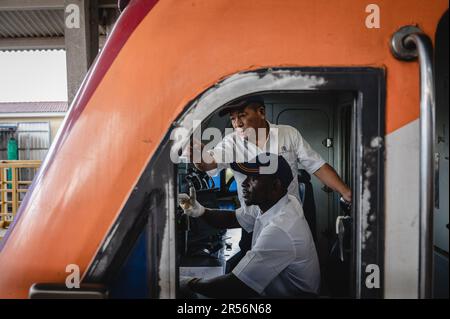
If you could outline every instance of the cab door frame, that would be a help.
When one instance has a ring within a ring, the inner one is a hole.
[[[384,206],[385,104],[385,70],[380,68],[358,67],[298,67],[294,68],[267,68],[236,73],[220,81],[200,94],[188,104],[169,129],[164,140],[155,153],[154,158],[158,158],[162,152],[167,153],[168,141],[176,129],[182,129],[191,132],[195,129],[193,120],[202,121],[206,119],[228,102],[251,94],[267,92],[348,91],[355,92],[356,99],[353,107],[354,149],[353,155],[354,170],[353,174],[354,258],[355,271],[353,280],[354,298],[383,298],[384,250]],[[102,282],[106,278],[110,278],[112,273],[123,263],[131,246],[131,242],[139,236],[129,234],[143,229],[134,225],[133,220],[142,219],[142,215],[154,214],[158,211],[142,209],[147,196],[143,196],[152,188],[149,177],[155,170],[155,162],[153,158],[148,164],[115,224],[111,229],[115,232],[109,234],[87,272],[86,281]],[[151,256],[152,264],[150,278],[157,280],[161,250],[157,248],[158,253]],[[176,204],[170,206],[166,200],[161,199],[168,210],[167,221],[174,223]],[[373,268],[377,273],[379,286],[366,285],[366,277],[372,274]],[[163,240],[159,240],[157,246],[166,247]],[[175,199],[172,193],[164,197]],[[161,232],[162,227],[157,227],[154,231]],[[172,149],[171,154],[179,152]],[[167,174],[168,179],[173,174]],[[173,180],[164,182],[170,184]],[[174,189],[173,184],[168,189]],[[174,239],[169,236],[168,241]],[[158,291],[156,281],[154,285]],[[174,260],[173,252],[170,254]]]

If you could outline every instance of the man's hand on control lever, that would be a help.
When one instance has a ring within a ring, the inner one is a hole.
[[[186,151],[191,162],[194,162],[194,153],[197,152],[197,154],[201,156],[202,151],[204,146],[202,143],[195,139],[193,139],[191,138],[187,147],[186,146]]]
[[[199,203],[196,199],[196,192],[194,187],[191,187],[189,191],[191,193],[188,195],[183,193],[178,195],[178,201],[180,206],[183,210],[186,215],[192,217],[196,218],[200,217],[207,223],[211,226],[218,229],[239,228],[241,227],[236,218],[235,211],[215,209],[206,208]]]
[[[179,204],[180,206],[183,210],[185,214],[191,217],[197,218],[203,215],[205,211],[205,207],[200,204],[196,199],[196,192],[194,187],[190,187],[190,191],[189,189],[190,194],[189,195],[184,193],[178,195]]]
[[[185,151],[187,153],[191,163],[193,163],[198,170],[205,172],[212,170],[217,168],[217,165],[213,157],[207,152],[203,152],[204,144],[199,141],[195,139],[191,139],[189,145]]]

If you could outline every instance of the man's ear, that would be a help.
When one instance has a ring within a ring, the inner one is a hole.
[[[259,113],[261,114],[262,118],[265,118],[265,108],[262,106],[261,105],[258,109]]]

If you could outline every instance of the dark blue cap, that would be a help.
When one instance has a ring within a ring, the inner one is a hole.
[[[234,162],[230,165],[232,169],[241,173],[247,176],[274,175],[279,178],[281,182],[284,187],[288,188],[293,179],[292,171],[290,166],[283,156],[270,153],[261,153],[255,158],[247,162]]]
[[[252,104],[256,104],[260,105],[264,107],[264,100],[261,96],[257,95],[253,95],[255,96],[250,96],[240,99],[236,101],[233,101],[225,105],[223,109],[219,111],[219,116],[223,116],[237,110],[242,109],[248,105]]]

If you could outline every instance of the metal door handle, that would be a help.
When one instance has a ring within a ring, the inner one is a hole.
[[[434,174],[434,191],[435,197],[434,202],[435,208],[439,209],[440,198],[439,185],[439,179],[440,157],[440,153],[436,152],[435,154],[434,161],[434,169],[435,167]]]
[[[344,243],[345,227],[343,221],[344,219],[348,219],[352,217],[348,216],[338,216],[336,220],[336,233],[338,237],[339,244],[339,248],[340,258],[343,263],[344,260]]]
[[[420,178],[419,182],[420,194],[420,227],[419,298],[431,298],[432,292],[433,250],[433,224],[434,202],[434,184],[433,180],[434,170],[435,123],[435,90],[433,73],[432,56],[432,43],[429,37],[418,28],[414,26],[406,26],[399,29],[393,36],[391,42],[391,50],[395,57],[402,60],[413,60],[418,57],[420,68]]]

